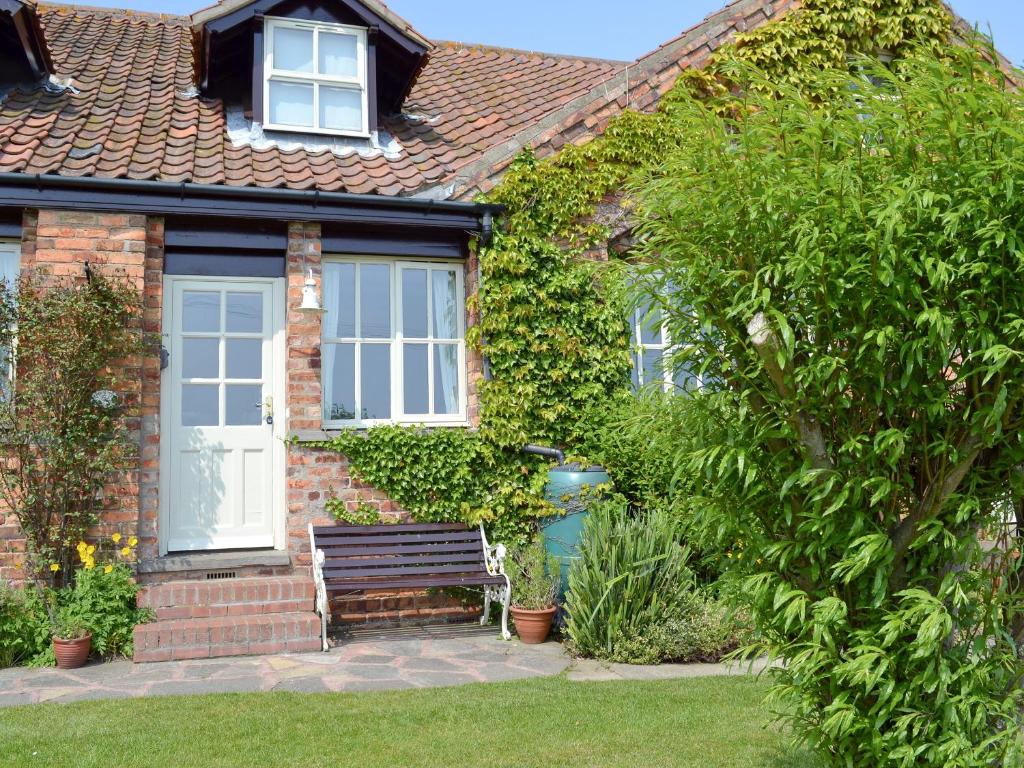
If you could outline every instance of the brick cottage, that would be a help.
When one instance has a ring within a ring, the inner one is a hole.
[[[466,329],[477,321],[467,307],[479,284],[475,245],[488,237],[500,210],[471,201],[494,185],[515,156],[528,147],[542,157],[601,133],[610,118],[625,109],[652,110],[685,67],[700,66],[721,42],[787,10],[790,0],[738,0],[636,62],[615,62],[427,40],[376,0],[228,0],[189,17],[0,1],[0,266],[8,279],[23,269],[79,278],[89,268],[126,276],[144,299],[144,330],[161,338],[162,350],[131,362],[134,388],[124,393],[138,447],[138,464],[115,483],[104,529],[138,536],[141,601],[156,608],[158,621],[136,630],[137,661],[319,648],[319,622],[312,610],[308,524],[330,524],[326,499],[377,506],[382,518],[402,519],[403,511],[381,493],[352,479],[345,457],[307,445],[336,431],[394,422],[464,429],[477,425],[477,384],[483,374],[482,354],[465,343]],[[352,622],[461,617],[480,610],[432,594],[364,595],[335,609]],[[13,519],[0,520],[0,579],[12,579],[25,543]]]

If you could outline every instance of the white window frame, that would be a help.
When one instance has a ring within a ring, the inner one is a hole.
[[[387,424],[426,425],[444,427],[468,427],[468,379],[465,336],[466,326],[466,301],[463,265],[461,261],[427,259],[337,255],[324,256],[323,263],[386,264],[390,266],[390,310],[391,338],[338,337],[328,336],[321,327],[321,353],[327,344],[354,344],[354,389],[357,414],[361,404],[361,343],[390,344],[390,419],[375,419],[328,420],[323,416],[327,396],[321,371],[321,419],[324,430],[361,429]],[[433,336],[432,308],[433,294],[432,282],[428,274],[428,331],[431,335],[426,338],[410,337],[407,342],[415,344],[428,344],[428,405],[434,408],[434,346],[444,344],[457,346],[459,412],[454,414],[404,414],[404,344],[401,269],[428,269],[432,268],[454,271],[456,279],[456,298],[458,303],[456,340],[436,340]],[[354,315],[358,322],[360,315],[360,269],[356,266]],[[324,294],[324,308],[333,299]]]
[[[680,389],[675,382],[675,367],[672,363],[674,356],[684,347],[672,344],[667,323],[663,320],[660,329],[660,342],[656,343],[643,342],[643,329],[647,327],[646,314],[638,307],[633,310],[631,329],[633,341],[632,362],[638,391],[652,383],[644,380],[645,371],[643,362],[644,354],[647,350],[656,350],[661,352],[662,367],[661,380],[662,390],[668,394]],[[697,382],[698,388],[703,386],[703,382],[698,373],[691,373],[692,378]],[[653,301],[648,310],[656,308]],[[661,312],[664,317],[664,309],[657,308]]]
[[[0,254],[9,255],[13,257],[15,267],[13,276],[4,275],[0,269],[0,279],[12,278],[13,283],[10,287],[15,288],[21,271],[21,249],[19,241],[8,241],[0,240]],[[8,354],[7,366],[6,370],[0,369],[0,376],[5,380],[0,385],[0,390],[12,391],[16,374],[17,335]],[[0,367],[4,362],[0,360]]]
[[[266,16],[264,23],[263,108],[265,128],[284,131],[368,138],[369,134],[367,53],[367,32],[365,28],[334,23],[305,21]],[[313,86],[313,126],[303,126],[276,124],[271,121],[270,86],[271,80]],[[361,97],[362,127],[357,131],[320,127],[319,94],[321,85],[347,88],[360,91]],[[307,73],[273,69],[274,28],[289,28],[313,31],[313,72]],[[355,78],[336,75],[319,74],[316,70],[319,66],[319,32],[338,32],[357,36],[357,66],[359,74]]]

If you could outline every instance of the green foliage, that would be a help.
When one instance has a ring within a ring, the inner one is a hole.
[[[807,87],[748,90],[741,109],[724,117],[700,100],[677,100],[672,113],[686,137],[638,194],[650,280],[674,287],[666,309],[673,340],[692,347],[718,382],[695,405],[738,414],[696,449],[683,440],[674,460],[711,503],[696,509],[713,544],[730,547],[736,530],[749,531],[733,559],[759,631],[758,651],[785,659],[773,692],[797,732],[836,767],[1020,765],[1021,664],[1017,649],[1024,636],[1018,538],[1008,534],[1007,518],[1021,520],[1024,410],[1024,141],[1024,99],[976,49],[956,48],[937,57],[925,50],[900,62],[894,73],[877,62],[859,61],[854,72],[823,73]],[[765,82],[763,72],[734,70],[746,82]],[[824,108],[809,92],[842,94]]]
[[[364,501],[360,500],[351,510],[345,501],[336,497],[327,500],[325,508],[329,511],[336,521],[353,525],[370,525],[381,522],[378,508]]]
[[[95,652],[108,656],[131,656],[133,652],[133,630],[136,625],[150,620],[153,614],[147,609],[137,608],[136,601],[138,587],[134,580],[131,569],[124,563],[119,563],[110,568],[90,568],[77,571],[74,585],[58,596],[59,615],[64,623],[84,628],[92,634],[92,647]]]
[[[0,288],[0,350],[17,349],[17,358],[31,363],[17,366],[16,386],[0,399],[0,429],[6,454],[0,464],[0,500],[15,516],[28,541],[26,563],[29,577],[60,584],[72,570],[74,546],[97,521],[106,501],[109,484],[117,472],[129,466],[138,447],[130,443],[123,403],[109,403],[93,397],[99,391],[118,391],[131,386],[115,362],[130,359],[141,352],[140,307],[138,292],[126,283],[94,275],[89,283],[56,282],[26,271],[16,289]]]
[[[676,526],[670,515],[660,510],[632,516],[622,500],[605,500],[590,508],[578,546],[579,554],[570,564],[565,607],[567,616],[566,629],[572,651],[584,656],[610,658],[621,644],[644,635],[650,628],[681,610],[694,582],[687,565],[687,551],[679,545]]]
[[[804,0],[800,7],[722,47],[712,55],[704,74],[688,74],[651,114],[626,111],[612,120],[602,135],[580,146],[570,145],[543,162],[525,151],[486,199],[507,206],[491,244],[479,250],[483,286],[470,307],[480,310],[481,324],[469,329],[468,342],[479,346],[488,359],[492,379],[480,383],[481,429],[462,446],[446,446],[439,430],[408,429],[408,440],[386,427],[378,440],[370,429],[370,443],[382,447],[382,453],[359,449],[346,438],[331,444],[336,450],[355,449],[350,461],[360,474],[422,520],[488,517],[498,526],[496,534],[520,542],[528,532],[523,520],[546,510],[538,495],[543,482],[542,464],[523,458],[518,448],[529,441],[567,446],[573,454],[595,447],[588,437],[590,419],[580,419],[586,410],[623,396],[628,387],[630,353],[621,273],[596,266],[590,259],[607,253],[607,227],[593,221],[597,203],[621,192],[629,181],[657,169],[671,148],[687,141],[688,124],[671,119],[674,104],[695,89],[717,97],[736,85],[735,61],[753,61],[768,69],[779,83],[805,83],[822,69],[847,71],[847,54],[885,48],[897,54],[908,40],[945,38],[949,30],[949,16],[938,0]],[[663,486],[662,479],[643,480],[639,452],[616,464],[619,476],[626,478],[632,498]],[[447,449],[442,461],[429,458],[431,448]],[[470,480],[481,471],[487,480]],[[406,451],[426,461],[411,461]]]
[[[512,585],[512,605],[527,610],[543,610],[553,606],[560,586],[560,566],[556,557],[547,554],[543,541],[536,536],[529,544],[511,551],[509,574]]]
[[[527,457],[519,453],[498,451],[478,432],[459,429],[417,429],[395,426],[382,426],[364,432],[344,431],[327,442],[313,445],[346,454],[357,477],[375,487],[385,490],[392,499],[405,509],[410,510],[417,521],[438,522],[488,520],[492,538],[510,545],[525,543],[529,530],[527,516],[547,513],[550,509],[540,498],[545,474],[531,470]],[[327,503],[334,513],[343,503],[338,499]]]
[[[682,86],[671,93],[666,101],[670,105],[692,93],[702,98],[711,98],[720,112],[738,106],[736,94],[741,91],[758,90],[768,94],[776,94],[785,87],[800,90],[816,100],[832,98],[839,94],[837,83],[823,83],[819,76],[823,72],[840,72],[849,69],[851,58],[866,55],[900,56],[907,45],[926,44],[937,50],[949,38],[952,20],[943,4],[934,0],[805,0],[799,9],[790,11],[780,20],[741,34],[717,52],[709,65],[701,69],[687,70],[682,77]],[[754,67],[764,75],[752,82],[743,75]]]
[[[724,601],[699,590],[687,591],[679,607],[615,642],[607,657],[608,661],[633,664],[656,664],[668,662],[717,662],[749,641],[750,633],[742,620],[738,620],[734,609]]]
[[[24,663],[43,652],[49,645],[51,634],[51,626],[42,600],[36,590],[19,589],[8,586],[6,582],[0,581],[0,668],[13,666]]]

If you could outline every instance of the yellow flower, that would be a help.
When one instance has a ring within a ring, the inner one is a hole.
[[[84,566],[87,570],[91,569],[95,567],[95,561],[93,558],[89,558],[84,561]]]
[[[124,546],[120,551],[121,555],[126,557],[130,555],[131,553],[131,548],[127,546]]]
[[[79,553],[81,553],[86,550],[88,545],[85,541],[80,541],[77,546],[76,548]]]
[[[57,563],[52,563],[49,568],[50,568],[50,571],[55,573],[59,571],[61,566]]]
[[[116,544],[120,542],[121,538],[122,538],[120,533],[116,533],[111,536],[112,541]]]
[[[111,564],[107,564],[104,568],[104,573],[107,574],[111,573],[113,570],[113,565]]]
[[[138,541],[137,537],[134,536],[130,536],[128,540],[128,546],[130,547],[134,547],[137,545]]]
[[[89,545],[86,551],[88,555],[92,555],[95,551],[96,549],[95,545]]]
[[[14,567],[15,567],[16,570],[18,570],[22,569],[23,565],[22,562],[17,562]]]

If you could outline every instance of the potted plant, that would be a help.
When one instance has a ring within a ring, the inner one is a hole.
[[[529,545],[513,554],[511,559],[514,571],[512,582],[514,587],[512,602],[510,609],[518,635],[524,644],[541,644],[547,639],[556,611],[555,600],[560,582],[560,573],[557,560],[547,554],[542,541],[538,537]]]
[[[83,666],[88,657],[91,649],[92,635],[83,620],[73,613],[66,610],[59,611],[54,622],[52,642],[57,667],[64,669],[73,669]]]

